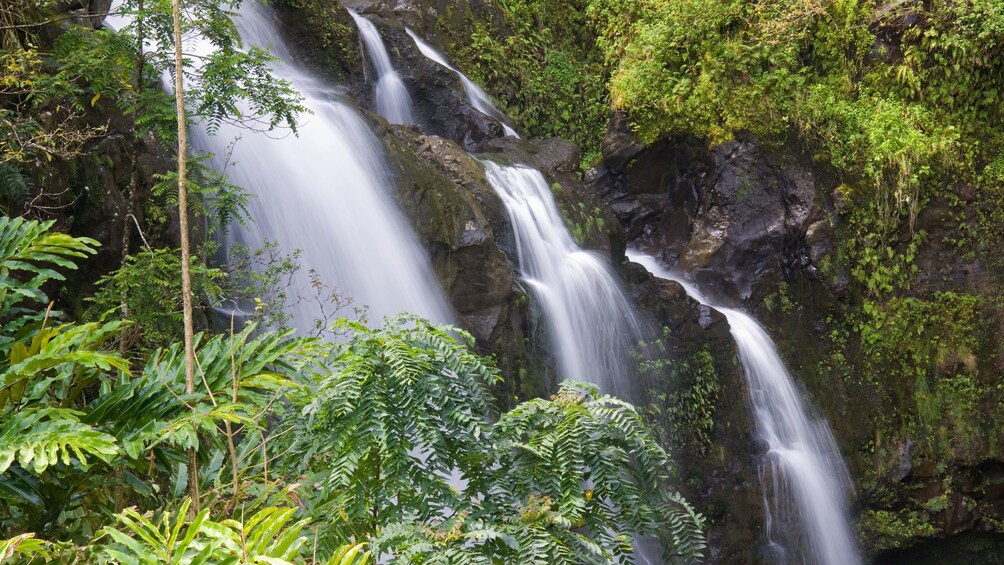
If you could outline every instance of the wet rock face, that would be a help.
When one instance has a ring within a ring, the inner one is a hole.
[[[56,2],[54,8],[57,13],[66,14],[70,17],[69,22],[75,25],[87,26],[96,29],[100,27],[111,7],[111,0],[61,0]]]
[[[923,292],[934,292],[966,289],[988,295],[993,293],[994,282],[991,274],[986,271],[974,254],[960,254],[956,242],[964,238],[963,230],[980,222],[973,200],[972,188],[963,187],[955,189],[955,196],[961,200],[962,206],[950,204],[942,195],[937,197],[919,212],[915,229],[926,233],[924,244],[919,250],[916,262],[918,273],[916,280],[916,290]]]
[[[463,93],[463,86],[455,73],[426,58],[415,48],[411,38],[405,34],[405,38],[412,46],[402,60],[409,71],[404,75],[424,132],[449,139],[459,144],[467,151],[476,151],[485,141],[505,135],[501,123],[471,107]]]
[[[507,254],[497,242],[504,239],[508,229],[501,203],[485,180],[480,164],[454,143],[438,137],[425,135],[406,128],[387,128],[382,137],[391,157],[388,161],[401,205],[410,217],[420,239],[431,249],[434,266],[446,292],[459,315],[477,317],[480,323],[474,324],[477,338],[485,344],[491,343],[495,327],[504,313],[501,309],[510,299],[515,287],[515,269]],[[495,321],[483,319],[490,313],[494,313]]]
[[[655,327],[664,328],[662,341],[666,348],[664,357],[675,361],[666,370],[643,374],[641,383],[648,396],[640,405],[654,408],[657,426],[664,424],[659,415],[670,412],[686,411],[688,406],[672,400],[674,394],[683,394],[697,386],[687,368],[697,354],[706,350],[712,354],[714,371],[719,393],[710,408],[714,424],[707,438],[709,445],[701,446],[691,444],[683,430],[670,426],[664,429],[679,479],[675,483],[687,499],[708,518],[709,549],[706,553],[709,563],[759,563],[757,553],[762,544],[763,523],[759,481],[753,453],[754,440],[752,423],[748,410],[748,390],[737,359],[737,351],[726,320],[722,314],[689,298],[680,284],[653,278],[642,266],[627,262],[621,267],[633,301]]]
[[[121,264],[124,227],[133,230],[131,252],[139,251],[141,243],[134,229],[135,222],[144,227],[143,235],[152,246],[177,246],[176,222],[159,222],[146,216],[146,203],[156,182],[155,176],[172,170],[174,159],[151,138],[135,142],[133,122],[109,101],[102,100],[87,111],[79,125],[92,127],[103,125],[108,127],[106,134],[90,142],[73,158],[38,162],[25,168],[23,172],[34,189],[26,200],[10,210],[30,216],[56,220],[56,229],[99,241],[97,254],[80,263],[81,269],[69,271],[59,301],[78,313],[86,306],[81,303],[82,297],[92,295],[95,282],[104,275],[118,268]],[[139,169],[136,174],[139,206],[134,212],[136,221],[126,217],[128,195],[134,169]],[[164,205],[160,202],[150,208]]]
[[[435,272],[458,317],[458,323],[476,338],[476,351],[483,354],[494,354],[505,381],[496,392],[502,403],[544,395],[555,385],[543,375],[554,375],[553,364],[532,311],[526,290],[519,281],[512,230],[501,202],[485,178],[482,165],[457,144],[441,137],[423,134],[414,128],[382,125],[376,129],[386,149],[391,181],[400,202],[420,239],[429,251]]]
[[[467,30],[475,18],[484,18],[487,11],[498,12],[496,7],[476,2],[462,5],[452,2],[433,0],[391,2],[368,0],[347,0],[341,3],[324,0],[281,0],[276,6],[290,47],[304,65],[337,84],[347,97],[370,111],[375,111],[374,89],[376,77],[368,57],[360,43],[357,30],[346,10],[354,10],[370,20],[379,30],[394,66],[410,93],[422,131],[454,141],[472,153],[488,140],[504,136],[502,124],[495,118],[485,115],[471,106],[456,73],[425,57],[404,29],[409,27],[449,59],[445,43],[449,38],[436,35],[439,28]]]
[[[327,0],[276,0],[274,4],[276,15],[288,47],[301,65],[329,81],[353,92],[363,89],[365,79],[360,42],[357,30],[345,8],[338,3]]]
[[[604,147],[607,157],[603,166],[591,172],[590,179],[627,228],[630,241],[661,252],[668,263],[697,276],[715,280],[725,300],[761,299],[769,290],[757,287],[760,280],[774,281],[803,272],[811,277],[817,276],[818,262],[832,250],[829,216],[811,168],[789,154],[769,152],[748,136],[712,149],[693,139],[662,141],[640,150],[612,124]]]

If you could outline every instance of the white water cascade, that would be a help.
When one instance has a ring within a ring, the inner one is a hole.
[[[738,310],[715,306],[726,317],[736,343],[749,387],[753,413],[758,433],[768,446],[766,461],[760,473],[766,514],[766,536],[772,552],[771,560],[778,563],[805,563],[823,565],[854,565],[862,562],[845,507],[850,487],[849,474],[825,420],[811,416],[769,335],[752,317]],[[704,304],[710,303],[694,286],[661,266],[655,258],[636,251],[628,251],[628,259],[644,266],[657,277],[678,282],[692,298]]]
[[[628,351],[641,334],[633,310],[610,267],[597,254],[582,250],[574,241],[566,228],[547,183],[539,171],[521,166],[504,166],[484,160],[487,178],[502,200],[514,229],[521,274],[540,303],[562,377],[588,381],[600,386],[602,392],[630,398],[626,366]]]
[[[444,56],[414,33],[410,28],[405,28],[407,33],[415,42],[421,53],[429,59],[457,74],[462,84],[471,106],[484,114],[498,119],[502,125],[506,136],[519,138],[518,133],[505,123],[504,114],[495,106],[490,97],[484,90],[448,62]]]
[[[333,88],[293,65],[270,12],[257,1],[248,1],[242,6],[237,23],[245,43],[269,47],[281,60],[273,65],[275,76],[291,81],[312,113],[300,116],[299,135],[253,132],[224,124],[215,135],[208,135],[200,128],[193,128],[193,145],[216,155],[214,165],[223,168],[231,181],[252,194],[249,204],[251,220],[247,226],[232,226],[230,238],[256,249],[269,240],[278,242],[285,251],[300,250],[302,270],[293,286],[310,291],[311,281],[306,270],[314,270],[321,282],[350,296],[354,306],[368,308],[368,319],[378,324],[383,316],[407,311],[441,322],[452,321],[452,314],[432,272],[430,262],[407,221],[390,194],[379,142],[356,112],[333,96]],[[312,327],[319,307],[308,299],[293,306],[293,325],[305,331]],[[238,138],[228,162],[225,158],[232,140]]]
[[[377,75],[375,90],[377,112],[391,123],[396,124],[406,124],[415,123],[411,99],[406,87],[391,63],[389,56],[378,30],[370,21],[352,10],[348,10],[356,24]]]

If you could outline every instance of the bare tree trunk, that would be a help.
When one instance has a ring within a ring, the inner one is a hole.
[[[184,89],[181,17],[180,0],[172,0],[172,12],[174,29],[175,89],[178,135],[178,204],[180,239],[185,357],[185,381],[186,393],[193,394],[195,389],[194,368],[194,340],[193,313],[190,272],[190,251],[186,184],[187,144],[187,133],[184,103]],[[197,458],[196,452],[193,448],[189,453],[188,486],[193,512],[198,513],[200,505],[199,496]]]

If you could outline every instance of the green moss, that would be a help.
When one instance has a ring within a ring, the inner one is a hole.
[[[646,381],[652,383],[648,392],[653,401],[645,409],[664,445],[680,448],[699,456],[708,456],[714,447],[715,409],[722,393],[711,352],[706,347],[680,359],[667,354],[665,341],[669,336],[668,329],[664,329],[663,338],[652,343],[640,345],[642,350],[647,350],[649,358],[639,358],[638,371]]]
[[[593,164],[598,156],[609,113],[609,98],[606,88],[607,70],[585,11],[585,0],[498,0],[502,21],[495,21],[490,17],[472,22],[469,27],[456,29],[471,29],[470,36],[454,41],[450,51],[457,65],[473,79],[485,86],[524,132],[531,137],[559,137],[573,141],[582,149],[584,167]]]
[[[887,550],[905,548],[922,538],[934,536],[936,532],[935,527],[928,522],[925,517],[916,512],[901,514],[884,510],[868,510],[863,513],[858,524],[861,536],[870,554],[874,555]]]
[[[355,27],[348,20],[349,16],[340,4],[318,0],[276,0],[286,31],[286,35],[303,53],[314,69],[324,73],[334,80],[344,80],[360,63],[360,55]]]

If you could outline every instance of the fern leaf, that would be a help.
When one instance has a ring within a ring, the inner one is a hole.
[[[82,467],[87,468],[87,455],[109,462],[119,451],[114,437],[99,431],[79,421],[82,413],[66,409],[44,408],[33,408],[14,413],[0,429],[0,473],[4,472],[16,461],[23,467],[37,473],[41,473],[50,466],[61,462],[68,465],[74,457]]]

